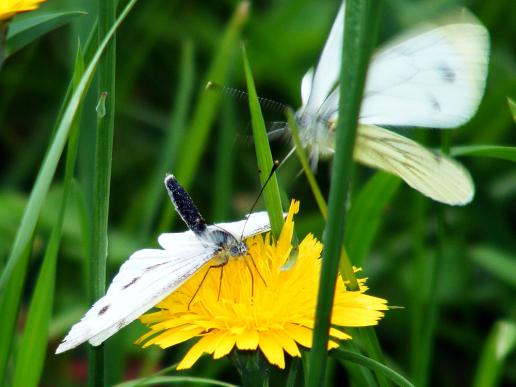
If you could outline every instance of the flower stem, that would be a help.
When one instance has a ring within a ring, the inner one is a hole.
[[[336,136],[336,145],[330,190],[328,211],[329,215],[325,230],[324,244],[325,248],[323,255],[314,332],[307,385],[313,387],[320,386],[324,379],[327,357],[327,344],[330,324],[330,320],[344,231],[348,185],[352,168],[352,158],[359,112],[370,53],[373,45],[379,9],[378,1],[370,1],[351,0],[346,3],[344,42],[341,61],[347,65],[341,68],[340,80],[341,94],[339,106],[339,117]]]
[[[268,364],[259,350],[251,351],[244,351],[234,350],[232,353],[232,359],[242,379],[242,383],[243,387],[269,387],[269,371]]]

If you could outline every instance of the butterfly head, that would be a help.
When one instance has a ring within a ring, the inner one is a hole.
[[[333,156],[335,141],[335,124],[334,120],[328,120],[316,113],[312,113],[302,108],[295,113],[296,125],[300,133],[300,138],[304,148],[308,150],[311,160],[312,168],[315,169],[319,158],[327,158]]]
[[[243,241],[239,241],[235,240],[229,247],[229,255],[233,257],[243,256],[247,254],[248,250],[247,246]]]

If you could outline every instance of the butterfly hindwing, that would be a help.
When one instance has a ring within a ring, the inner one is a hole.
[[[358,130],[354,152],[354,158],[358,161],[369,166],[387,171],[400,177],[410,186],[427,196],[437,201],[452,205],[464,205],[472,200],[474,193],[474,186],[470,175],[462,165],[450,158],[438,153],[432,152],[416,142],[388,130],[378,127],[361,125]]]

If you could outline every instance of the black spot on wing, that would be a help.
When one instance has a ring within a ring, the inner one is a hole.
[[[98,313],[99,316],[103,315],[108,309],[109,309],[110,305],[106,305],[100,309]]]
[[[435,112],[439,112],[441,111],[441,107],[438,101],[435,97],[436,96],[430,95],[430,102],[432,106],[432,108]]]
[[[455,81],[456,75],[453,69],[445,63],[442,63],[438,65],[437,69],[443,81],[447,83],[452,83]]]

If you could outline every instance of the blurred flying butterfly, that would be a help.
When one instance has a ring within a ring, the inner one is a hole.
[[[216,267],[225,265],[230,259],[245,256],[249,251],[244,239],[268,231],[270,227],[267,212],[252,213],[241,221],[208,225],[187,193],[173,175],[167,175],[164,182],[167,190],[176,210],[188,227],[189,231],[177,233],[167,233],[159,235],[158,242],[163,249],[145,249],[137,251],[124,263],[110,285],[105,296],[98,300],[79,322],[75,324],[57,349],[56,353],[67,351],[87,341],[93,346],[97,346],[161,301],[185,282],[211,260]]]
[[[354,159],[364,164],[387,171],[400,177],[409,185],[434,200],[452,205],[462,205],[468,203],[474,195],[474,185],[468,172],[455,160],[429,150],[409,139],[379,126],[413,126],[443,128],[453,128],[466,123],[476,111],[484,92],[488,66],[489,39],[487,30],[470,16],[463,14],[459,21],[434,28],[420,28],[388,44],[376,52],[372,58],[369,66],[359,118],[359,125],[354,151]],[[315,72],[311,68],[303,77],[301,85],[302,107],[295,113],[296,125],[299,129],[302,143],[309,151],[312,168],[316,168],[319,158],[331,157],[334,153],[336,124],[338,116],[339,94],[338,80],[340,69],[344,22],[344,2],[339,11],[323,50]]]

